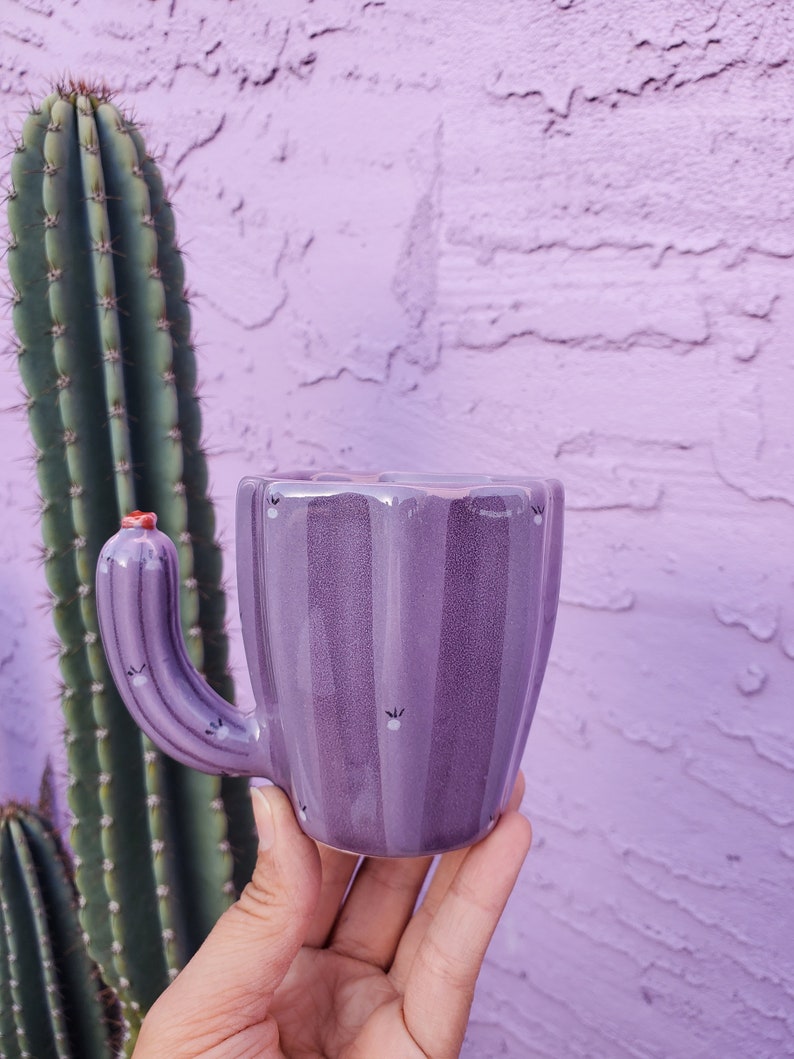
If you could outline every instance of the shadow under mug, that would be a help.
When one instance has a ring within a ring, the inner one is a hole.
[[[564,502],[562,485],[554,479],[388,473],[367,475],[301,472],[243,479],[237,493],[237,573],[242,632],[256,707],[244,714],[216,694],[190,664],[179,626],[177,552],[152,513],[134,512],[101,551],[97,573],[97,602],[103,643],[115,683],[132,716],[157,746],[176,759],[205,772],[267,777],[287,792],[304,832],[328,845],[371,857],[431,855],[473,843],[488,833],[505,807],[517,775],[548,657],[559,597]]]

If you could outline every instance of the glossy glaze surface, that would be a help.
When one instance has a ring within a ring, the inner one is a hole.
[[[557,481],[389,475],[243,480],[238,493],[238,585],[245,645],[260,716],[269,727],[274,779],[289,792],[305,829],[318,839],[343,848],[391,855],[438,851],[466,843],[486,833],[501,811],[514,779],[534,711],[551,640],[559,590],[563,496]]]

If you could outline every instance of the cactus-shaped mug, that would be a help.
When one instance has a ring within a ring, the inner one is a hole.
[[[101,551],[97,574],[97,601],[103,642],[114,680],[133,717],[154,743],[174,758],[205,772],[266,777],[287,791],[304,832],[330,846],[369,856],[419,856],[465,846],[485,836],[504,809],[517,774],[546,665],[558,603],[562,546],[563,488],[557,480],[477,475],[361,474],[300,473],[243,479],[237,493],[237,573],[242,632],[256,707],[245,714],[214,693],[189,662],[179,625],[177,557],[170,539],[158,531],[153,513],[133,513]]]

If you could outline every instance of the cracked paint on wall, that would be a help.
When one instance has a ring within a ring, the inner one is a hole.
[[[789,893],[794,849],[792,697],[794,682],[794,434],[794,241],[792,67],[794,17],[784,0],[641,3],[636,0],[455,0],[432,6],[413,0],[131,1],[122,8],[90,0],[7,0],[0,14],[0,86],[8,147],[28,102],[65,70],[108,79],[143,121],[172,187],[191,288],[214,494],[232,582],[234,488],[242,474],[292,465],[554,472],[567,483],[569,515],[559,628],[524,764],[535,846],[489,953],[464,1051],[468,1059],[773,1059],[794,1053],[794,910]],[[32,529],[35,489],[26,430],[19,412],[2,416],[4,530],[0,732],[1,793],[34,796],[45,755],[58,746],[57,677]],[[20,403],[13,363],[0,366],[3,408]],[[238,688],[246,688],[238,628],[233,627]],[[50,717],[32,735],[24,711]]]

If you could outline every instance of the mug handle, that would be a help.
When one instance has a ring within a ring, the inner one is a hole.
[[[162,751],[184,764],[210,774],[272,777],[268,741],[253,712],[241,712],[216,693],[193,667],[180,628],[177,552],[170,538],[156,528],[156,514],[136,511],[123,518],[121,529],[101,548],[96,577],[97,609],[102,640],[111,673],[119,693],[136,723]]]

